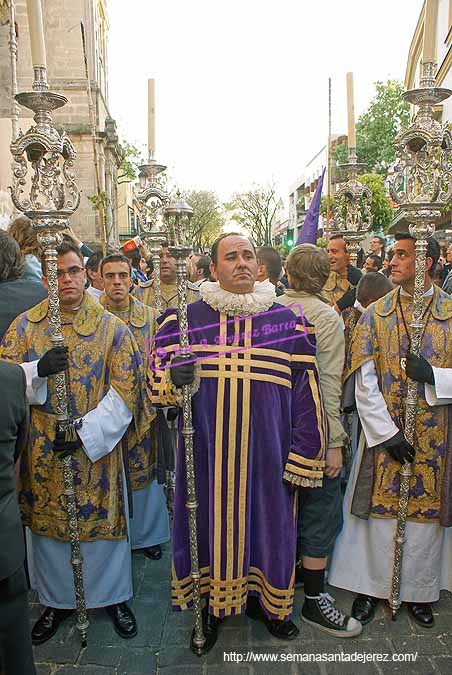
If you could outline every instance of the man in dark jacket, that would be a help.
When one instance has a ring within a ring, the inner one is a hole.
[[[20,366],[0,361],[0,395],[3,403],[0,409],[0,672],[4,672],[8,675],[34,675],[35,671],[31,641],[27,592],[27,583],[24,569],[25,549],[14,476],[14,464],[25,444],[28,426],[28,408],[25,396],[25,376]]]
[[[10,235],[0,230],[0,341],[11,323],[18,315],[42,301],[47,295],[46,290],[42,284],[22,278],[23,266],[23,260],[18,244]]]

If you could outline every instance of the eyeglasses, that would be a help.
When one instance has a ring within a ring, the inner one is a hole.
[[[58,269],[57,272],[57,278],[61,280],[62,279],[64,278],[67,273],[71,278],[77,277],[84,271],[84,267],[74,266],[73,266],[66,269]]]

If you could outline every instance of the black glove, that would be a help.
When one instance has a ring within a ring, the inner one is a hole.
[[[411,444],[407,442],[402,431],[398,431],[394,436],[383,443],[383,447],[387,450],[393,459],[401,464],[407,461],[411,464],[414,460],[415,454],[415,450]]]
[[[176,420],[179,414],[179,408],[173,407],[169,408],[168,409],[166,415],[167,421],[170,422]]]
[[[348,280],[353,286],[357,286],[357,285],[360,280],[362,276],[362,272],[358,268],[353,266],[354,265],[349,265],[348,270],[347,278]]]
[[[342,311],[347,308],[353,307],[356,299],[356,288],[352,287],[344,293],[344,295],[338,300],[336,304],[338,308]]]
[[[65,441],[66,432],[58,427],[57,426],[55,437],[52,448],[53,452],[57,454],[60,458],[64,458],[76,451],[78,449],[82,447],[82,444],[80,440],[77,435],[77,440],[73,441]]]
[[[46,377],[58,373],[67,369],[68,365],[67,347],[59,346],[51,349],[44,354],[39,361],[37,367],[38,377]]]
[[[431,385],[435,385],[434,373],[432,367],[424,357],[420,356],[416,356],[409,351],[406,358],[406,374],[411,379],[421,383],[427,383]]]
[[[191,385],[195,379],[195,355],[187,353],[179,356],[175,356],[172,360],[170,366],[170,376],[173,383],[178,389],[186,385]],[[186,363],[188,359],[189,363]]]

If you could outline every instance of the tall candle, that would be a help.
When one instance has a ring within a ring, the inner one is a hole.
[[[433,62],[437,62],[436,53],[436,40],[437,26],[438,4],[438,0],[425,0],[424,24],[423,43],[423,52],[422,59],[423,63]]]
[[[353,79],[353,73],[349,72],[346,77],[347,87],[347,99],[348,121],[348,148],[356,148],[356,138],[355,123],[354,102]]]
[[[149,157],[154,157],[155,151],[155,79],[149,79],[148,82],[148,149]]]
[[[32,58],[33,67],[46,67],[46,58],[44,34],[42,13],[41,0],[27,0],[27,8]]]

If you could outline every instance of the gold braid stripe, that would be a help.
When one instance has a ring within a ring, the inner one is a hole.
[[[325,461],[321,460],[317,460],[306,458],[291,452],[289,452],[288,456],[288,460],[296,463],[300,463],[304,465],[311,466],[315,469],[323,469],[325,465]]]
[[[311,478],[323,478],[323,471],[316,471],[307,469],[303,469],[296,466],[292,464],[288,463],[285,468],[285,470],[294,474]]]
[[[201,378],[238,379],[256,381],[263,381],[281,385],[291,389],[292,385],[290,380],[286,380],[282,378],[271,375],[255,373],[237,372],[238,373],[222,370],[217,371],[211,370],[203,370],[202,367],[199,374]]]

